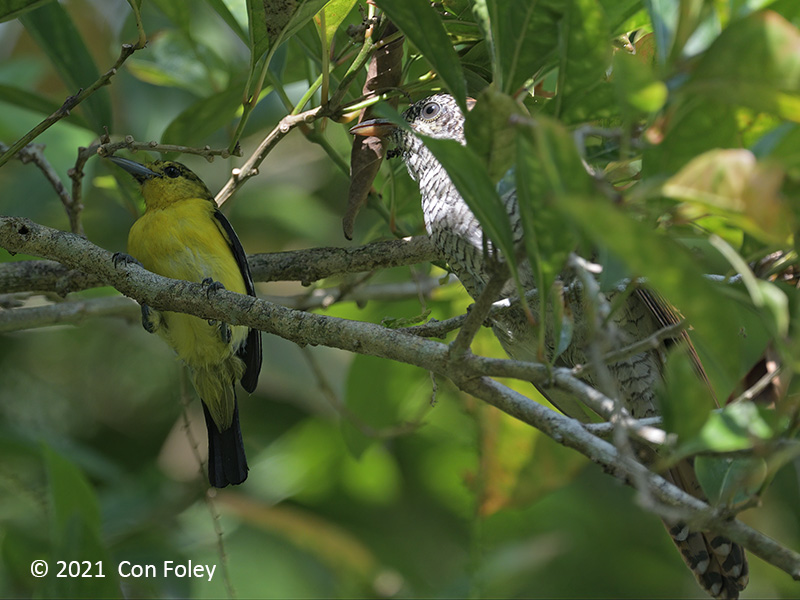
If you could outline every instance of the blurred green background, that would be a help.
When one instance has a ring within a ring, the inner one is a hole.
[[[438,381],[433,403],[431,375],[414,367],[323,348],[301,348],[273,336],[264,336],[264,366],[257,392],[240,395],[241,420],[251,472],[244,486],[210,492],[196,453],[206,451],[201,409],[171,349],[141,328],[135,311],[119,318],[87,319],[65,325],[0,334],[0,597],[223,597],[363,597],[701,597],[701,593],[657,519],[639,506],[634,491],[534,430]],[[79,147],[89,145],[101,130],[88,122],[108,107],[110,136],[219,148],[228,146],[237,125],[251,51],[224,14],[248,32],[245,0],[143,0],[139,5],[149,45],[128,60],[91,109],[83,107],[35,139],[64,182]],[[380,181],[386,210],[362,210],[352,244],[342,237],[341,218],[347,202],[348,178],[332,156],[348,162],[351,140],[345,124],[317,122],[310,139],[297,129],[285,138],[248,183],[223,207],[249,254],[364,243],[393,236],[387,213],[406,233],[423,234],[417,191],[400,167],[386,168]],[[62,32],[65,45],[80,39],[100,74],[115,62],[121,43],[136,41],[136,28],[130,5],[122,0],[71,0],[64,2],[0,2],[3,16],[16,6],[37,5],[34,11],[0,24],[0,141],[10,145],[52,110],[94,78],[67,83],[47,45],[30,32]],[[93,157],[85,167],[83,222],[87,239],[111,251],[124,251],[128,231],[141,209],[136,191],[108,162]],[[0,168],[0,211],[63,230],[70,227],[58,197],[33,165],[12,161]],[[742,515],[743,520],[790,547],[800,548],[798,462],[779,471],[760,508]],[[437,289],[423,306],[414,291],[397,300],[334,304],[324,314],[378,323],[385,317],[413,317],[429,307],[438,320],[463,312],[471,300],[454,285]],[[319,74],[319,30],[311,20],[275,52],[270,69],[288,99],[296,103]],[[267,78],[263,96],[248,121],[240,144],[245,158],[288,111]],[[170,561],[218,566],[213,579],[117,577],[117,563],[145,565]],[[743,597],[799,597],[798,586],[788,576],[751,555],[751,582]],[[794,2],[721,1],[698,3],[727,21],[765,7],[776,10],[796,27],[800,18]],[[653,14],[666,16],[682,2],[624,2],[618,23],[652,30]],[[201,175],[212,191],[220,189],[241,158],[213,160],[183,154],[179,159]],[[105,578],[55,578],[57,560],[103,561]],[[352,57],[358,48],[344,30],[361,22],[361,4],[338,2],[348,13],[334,40],[337,56]],[[399,282],[443,273],[434,266],[420,265],[378,272],[368,283]],[[479,86],[488,60],[485,49],[463,56],[470,91]],[[309,292],[297,282],[257,283],[259,295],[288,297]],[[503,353],[488,332],[481,332],[474,350],[498,357]],[[451,17],[469,15],[470,2],[446,2],[436,8]],[[38,580],[29,574],[32,560],[47,559],[51,574]],[[72,294],[69,300],[117,294],[108,287]],[[429,65],[418,57],[407,69],[409,80],[428,71]],[[591,10],[614,12],[614,2],[583,2]],[[345,96],[358,98],[364,78],[362,73]],[[36,296],[25,299],[26,307],[55,300]],[[1,261],[29,259],[0,251]],[[771,119],[760,133],[786,125]],[[344,59],[333,75],[340,78],[349,63]],[[313,135],[323,136],[327,149],[314,142]]]

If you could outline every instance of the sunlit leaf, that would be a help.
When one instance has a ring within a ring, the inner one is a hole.
[[[693,73],[687,89],[713,98],[717,101],[745,106],[775,114],[795,122],[800,122],[800,31],[777,13],[766,11],[756,13],[730,24],[703,56]]]
[[[557,94],[554,103],[547,105],[566,125],[609,116],[613,99],[613,88],[606,81],[606,74],[611,62],[611,37],[602,8],[597,0],[571,0],[559,28],[559,66]]]
[[[517,157],[516,178],[519,205],[523,228],[526,251],[540,289],[548,290],[563,267],[569,253],[575,249],[577,238],[573,225],[563,215],[558,208],[564,197],[571,194],[588,194],[591,190],[591,181],[583,166],[572,138],[559,124],[546,118],[542,117],[519,124],[516,140]]]
[[[614,54],[612,77],[612,81],[617,92],[617,100],[630,121],[641,113],[652,113],[661,109],[666,101],[668,92],[665,84],[654,77],[650,65],[638,56],[624,51],[619,51]]]
[[[404,0],[400,2],[393,0],[379,0],[375,3],[382,9],[404,34],[420,51],[429,62],[463,109],[465,108],[466,86],[460,62],[443,26],[441,19],[428,0]]]
[[[664,185],[663,192],[666,196],[698,205],[705,211],[711,209],[735,219],[736,223],[752,234],[765,239],[779,242],[785,240],[793,229],[790,212],[780,193],[783,180],[783,171],[774,165],[759,164],[752,152],[742,149],[711,150],[694,158]]]
[[[331,0],[324,7],[326,29],[325,34],[329,44],[335,35],[339,27],[356,4],[358,0]]]

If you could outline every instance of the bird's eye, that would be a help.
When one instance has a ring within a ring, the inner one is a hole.
[[[169,177],[172,178],[176,178],[180,176],[180,171],[177,167],[173,166],[168,166],[164,169],[164,173]]]
[[[441,109],[440,105],[436,102],[427,102],[422,108],[421,112],[421,116],[426,119],[433,119],[439,113]]]

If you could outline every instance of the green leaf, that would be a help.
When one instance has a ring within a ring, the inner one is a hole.
[[[697,370],[688,353],[679,347],[668,356],[664,374],[663,386],[658,391],[659,402],[665,430],[678,434],[679,441],[685,441],[698,434],[707,420],[711,411],[716,407],[705,383],[698,376]]]
[[[83,474],[76,466],[55,452],[47,446],[43,446],[42,450],[49,478],[55,533],[63,532],[75,517],[84,522],[93,533],[99,535],[100,531],[100,511],[98,502],[93,490]]]
[[[358,0],[331,0],[324,6],[326,29],[325,34],[329,44],[334,37],[339,27],[356,4]]]
[[[403,33],[419,50],[431,65],[456,99],[464,112],[466,112],[466,85],[460,61],[447,35],[439,15],[428,0],[404,0],[400,2],[393,0],[377,0],[377,4]]]
[[[52,0],[2,0],[0,3],[0,23],[13,19],[19,18],[21,16],[25,13],[51,1]]]
[[[728,405],[720,410],[712,412],[700,430],[692,438],[688,439],[677,448],[677,454],[683,456],[706,452],[722,453],[749,450],[772,439],[785,431],[785,425],[774,412],[748,401]]]
[[[710,456],[697,456],[694,461],[695,470],[699,482],[709,500],[710,504],[729,506],[745,501],[757,493],[767,478],[767,462],[762,458],[726,458]]]
[[[194,42],[178,30],[168,30],[148,44],[149,53],[144,54],[140,53],[126,62],[129,71],[140,80],[155,85],[180,88],[202,97],[206,96],[213,87],[226,88],[228,84],[230,69],[215,52],[213,48],[201,43]],[[214,81],[214,86],[210,84],[210,79]]]
[[[59,2],[54,2],[41,7],[21,17],[21,21],[31,36],[47,55],[69,91],[70,96],[76,94],[99,79],[100,74],[83,40],[69,15]],[[101,132],[104,126],[112,126],[112,113],[109,93],[106,88],[101,88],[85,100],[80,106],[85,113],[95,132]]]
[[[254,65],[266,52],[269,48],[270,42],[267,30],[267,20],[264,0],[247,0],[248,29],[249,37],[249,45],[251,52],[251,65]]]
[[[582,164],[571,136],[559,123],[546,118],[541,117],[519,126],[516,138],[517,160],[516,181],[527,256],[535,274],[540,289],[548,290],[562,269],[569,253],[575,249],[577,238],[574,228],[557,208],[565,196],[572,194],[588,194],[591,190],[591,182]]]
[[[105,577],[70,577],[59,579],[51,576],[46,583],[44,597],[120,597],[120,591],[114,572],[109,572],[110,556],[101,540],[101,528],[100,509],[95,492],[82,472],[72,463],[52,450],[49,446],[42,445],[42,453],[49,482],[51,514],[52,559],[70,561],[88,561],[94,566],[99,560],[106,566]]]
[[[536,2],[520,2],[513,0],[477,0],[473,7],[476,18],[490,45],[494,59],[494,83],[499,90],[511,95],[539,71],[555,54],[560,20],[563,13],[563,1],[547,0]]]
[[[228,6],[224,0],[206,0],[212,8],[241,40],[247,45],[249,45],[249,35],[244,29],[242,25],[236,17],[230,10]]]
[[[628,121],[631,122],[643,113],[648,114],[653,113],[661,109],[667,100],[668,92],[666,85],[654,77],[651,66],[642,60],[639,56],[623,51],[619,51],[614,54],[612,79],[617,95],[617,101]]]
[[[156,6],[183,34],[190,38],[192,37],[191,18],[193,10],[192,2],[188,0],[150,0],[150,2]]]
[[[602,8],[597,0],[571,0],[567,5],[567,10],[559,28],[559,66],[557,95],[554,103],[548,105],[565,124],[577,123],[608,116],[613,102],[613,88],[605,80],[611,61],[611,36]]]
[[[363,355],[357,355],[353,360],[348,373],[346,388],[346,405],[354,418],[345,418],[342,422],[344,438],[350,451],[358,458],[370,446],[376,442],[377,438],[365,435],[364,426],[376,431],[401,425],[405,422],[418,419],[428,409],[431,392],[431,384],[430,375],[422,369],[402,363],[397,363]]]
[[[693,329],[692,338],[699,351],[718,398],[726,398],[744,372],[751,357],[750,351],[758,345],[754,339],[744,339],[738,334],[747,312],[722,286],[707,279],[697,259],[684,247],[666,236],[634,220],[619,208],[601,199],[569,196],[560,205],[574,222],[580,226],[586,236],[609,250],[628,265],[635,276],[647,276],[649,285],[661,294],[683,314]]]
[[[37,94],[17,87],[0,84],[0,101],[28,110],[30,110],[38,113],[43,117],[49,116],[60,108],[61,105],[43,96]],[[83,116],[72,111],[65,121],[80,127],[91,130],[93,129]]]
[[[241,103],[241,82],[237,82],[226,90],[208,97],[200,99],[182,111],[166,128],[161,138],[163,143],[168,143],[186,145],[202,145],[209,136],[230,123],[237,108]]]
[[[800,122],[800,31],[777,13],[766,11],[753,14],[730,24],[702,57],[686,87],[687,92],[700,93],[721,102],[751,107],[756,110],[769,112],[796,122]]]
[[[718,148],[737,148],[741,146],[735,109],[717,98],[692,96],[682,98],[669,108],[665,120],[667,127],[663,134],[664,138],[660,144],[648,146],[643,153],[642,178],[646,180],[658,176],[671,176],[696,156],[710,150]]]
[[[492,181],[497,183],[515,162],[515,148],[514,144],[515,130],[511,123],[512,115],[523,116],[524,112],[518,103],[509,96],[500,92],[492,85],[483,90],[473,108],[467,112],[464,130],[467,143],[483,160]]]
[[[719,149],[706,152],[694,158],[664,184],[662,191],[665,196],[687,202],[687,206],[696,206],[695,216],[711,211],[731,219],[734,223],[752,235],[769,242],[781,242],[787,239],[793,230],[792,214],[781,192],[784,173],[777,165],[767,165],[759,163],[751,151],[743,149]],[[694,215],[686,215],[689,219]]]
[[[644,4],[650,16],[654,33],[656,40],[657,57],[660,64],[666,63],[667,58],[673,45],[675,33],[677,27],[679,7],[679,0],[646,0]]]

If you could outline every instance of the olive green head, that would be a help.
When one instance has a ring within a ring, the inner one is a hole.
[[[213,196],[202,180],[187,167],[180,162],[158,160],[145,165],[120,157],[113,156],[108,158],[132,175],[141,184],[141,191],[148,209],[160,208],[177,201],[193,198],[200,198],[213,201]]]

